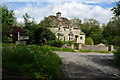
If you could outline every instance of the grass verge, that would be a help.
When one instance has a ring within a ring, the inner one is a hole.
[[[3,43],[2,46],[2,64],[4,68],[10,71],[14,72],[18,75],[22,75],[31,77],[32,78],[39,78],[47,80],[52,80],[58,78],[60,74],[59,72],[60,70],[60,59],[57,54],[53,53],[53,51],[49,48],[45,46],[29,45],[21,45],[9,44]]]
[[[92,52],[103,53],[111,53],[108,51],[99,51],[87,50],[82,50],[82,49],[78,51],[83,52]]]

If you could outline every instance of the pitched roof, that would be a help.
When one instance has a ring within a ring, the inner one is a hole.
[[[56,26],[58,26],[60,22],[63,26],[70,26],[70,21],[66,18],[63,17],[59,18],[55,16],[49,16],[49,19],[50,17],[53,21],[53,25]]]

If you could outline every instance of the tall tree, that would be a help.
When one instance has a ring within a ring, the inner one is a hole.
[[[104,37],[107,41],[109,45],[114,44],[112,45],[120,46],[120,41],[119,43],[120,37],[120,17],[113,17],[109,22],[105,28],[104,27],[103,33]]]
[[[87,37],[91,37],[93,39],[94,43],[94,44],[98,44],[101,43],[103,38],[101,34],[102,33],[102,29],[100,27],[100,23],[96,20],[91,18],[89,19],[84,19],[84,22],[80,27],[83,32],[85,32],[86,36]]]
[[[5,5],[3,5],[2,8],[2,24],[6,24],[10,26],[12,26],[16,24],[16,18],[14,14],[14,11],[12,10],[8,10],[8,7]]]
[[[52,20],[50,18],[46,17],[45,16],[44,20],[43,20],[37,25],[40,26],[36,29],[35,34],[35,40],[36,44],[45,44],[46,42],[51,40],[55,40],[55,38],[56,38],[54,33],[49,30],[49,26],[50,28],[52,24]],[[38,34],[39,34],[39,35],[38,36]]]
[[[120,16],[120,1],[119,1],[115,4],[117,5],[110,10],[114,12],[112,13],[116,16]]]
[[[96,20],[91,18],[89,19],[84,19],[84,23],[80,26],[82,31],[86,33],[87,36],[90,36],[92,34],[97,34],[101,33],[100,24],[99,26],[100,23]]]
[[[2,10],[2,42],[9,42],[10,36],[12,29],[12,27],[16,24],[16,20],[13,10],[8,10],[8,7],[5,5],[1,6],[0,7]]]
[[[72,24],[73,25],[79,27],[81,24],[81,20],[77,18],[73,18],[75,19],[71,19],[70,21]]]

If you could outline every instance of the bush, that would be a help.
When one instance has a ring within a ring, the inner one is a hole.
[[[68,45],[66,46],[70,46],[74,44],[74,42],[72,41],[66,41],[63,43]]]
[[[63,43],[61,40],[57,39],[55,40],[49,41],[45,44],[56,47],[60,47],[64,44]]]
[[[93,39],[90,37],[87,38],[85,43],[88,45],[94,45]]]
[[[57,78],[59,77],[60,65],[60,59],[57,54],[53,53],[51,49],[48,48],[43,46],[31,45],[21,45],[7,44],[3,44],[2,50],[2,54],[3,68],[4,68],[10,71],[14,71],[16,73],[20,75],[26,75],[30,77],[37,78],[43,78],[51,80],[52,79]]]
[[[63,48],[57,47],[47,46],[43,46],[46,47],[53,51],[62,51],[71,52],[75,52],[73,49],[69,48]]]
[[[120,47],[118,50],[114,52],[115,57],[114,60],[114,64],[118,66],[120,66]]]

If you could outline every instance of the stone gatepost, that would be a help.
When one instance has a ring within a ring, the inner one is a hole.
[[[71,48],[74,49],[74,45],[71,45]]]
[[[81,48],[81,43],[78,43],[78,49],[79,51],[82,47]]]

